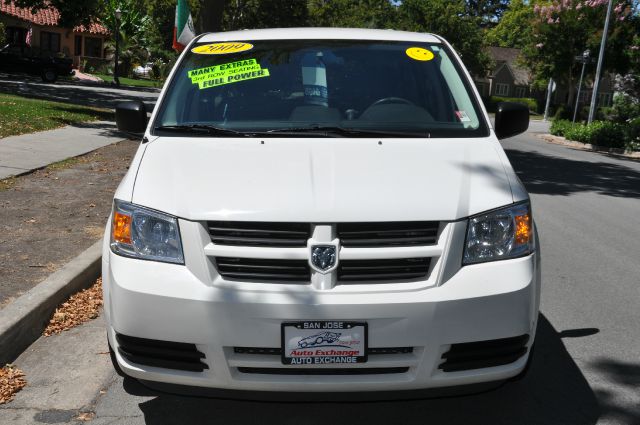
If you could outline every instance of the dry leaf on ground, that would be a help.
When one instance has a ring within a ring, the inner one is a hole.
[[[4,404],[7,403],[13,399],[15,394],[22,389],[26,385],[26,381],[24,378],[24,374],[21,370],[9,365],[0,368],[0,404]]]
[[[60,333],[97,317],[98,317],[100,308],[103,304],[102,297],[102,280],[100,277],[93,286],[73,295],[65,302],[57,308],[43,334],[47,336]]]

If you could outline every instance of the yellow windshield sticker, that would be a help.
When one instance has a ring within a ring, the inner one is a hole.
[[[188,71],[187,75],[191,80],[192,84],[198,84],[199,89],[203,89],[242,81],[270,76],[268,68],[263,69],[255,59],[247,59],[214,66],[200,68]]]
[[[406,55],[415,60],[422,61],[429,61],[434,59],[434,53],[427,49],[418,47],[411,47],[406,50]]]
[[[252,44],[240,42],[224,42],[222,43],[216,43],[203,45],[192,48],[191,52],[198,54],[213,55],[236,53],[245,51],[250,50],[254,47]]]

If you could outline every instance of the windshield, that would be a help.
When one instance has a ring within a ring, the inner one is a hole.
[[[195,44],[179,64],[164,98],[153,126],[154,134],[176,136],[188,130],[197,135],[206,135],[215,130],[218,137],[233,137],[239,134],[284,135],[288,134],[333,137],[337,136],[416,137],[480,137],[488,135],[488,130],[466,80],[444,45],[430,43],[340,40],[268,40],[264,41]]]

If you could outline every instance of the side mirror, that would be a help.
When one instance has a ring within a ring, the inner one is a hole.
[[[523,133],[528,129],[529,123],[529,111],[528,107],[520,103],[502,102],[497,105],[497,110],[495,114],[495,132],[498,139],[504,139]]]
[[[118,130],[130,133],[139,134],[144,133],[147,125],[147,113],[145,104],[140,101],[130,101],[128,102],[124,102],[117,104],[115,110],[116,122]]]

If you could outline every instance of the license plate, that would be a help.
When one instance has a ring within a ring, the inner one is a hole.
[[[344,365],[352,363],[362,363],[367,361],[367,323],[342,321],[306,321],[302,322],[282,323],[282,363],[289,365],[319,365],[323,364]]]

